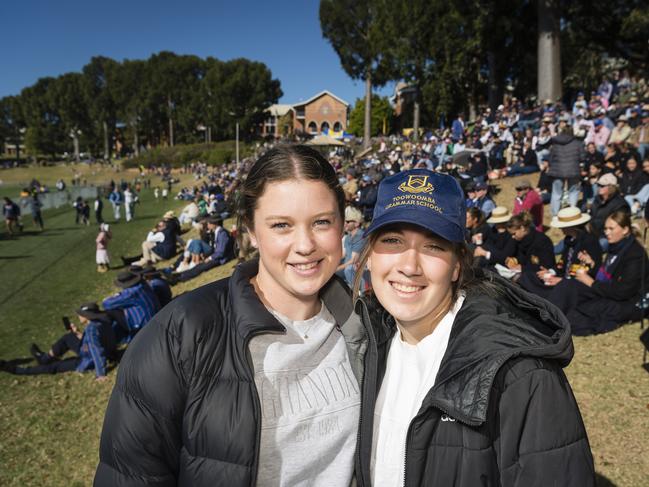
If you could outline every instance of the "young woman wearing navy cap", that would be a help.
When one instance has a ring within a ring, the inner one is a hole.
[[[555,307],[496,276],[476,276],[471,268],[471,255],[464,240],[465,215],[464,198],[459,185],[452,177],[421,170],[401,172],[381,182],[372,224],[367,229],[368,242],[359,262],[370,270],[374,296],[379,304],[371,305],[372,297],[359,298],[354,307],[371,332],[370,346],[366,355],[358,452],[357,479],[361,486],[548,486],[594,486],[594,467],[587,436],[576,401],[562,369],[572,358],[573,348],[567,320]]]

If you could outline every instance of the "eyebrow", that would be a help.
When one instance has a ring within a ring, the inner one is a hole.
[[[265,221],[278,220],[282,219],[291,220],[293,219],[293,216],[289,215],[269,215],[263,220]],[[330,217],[334,217],[338,214],[334,211],[330,211],[332,212],[325,212],[319,213],[311,217],[315,219],[327,216]]]

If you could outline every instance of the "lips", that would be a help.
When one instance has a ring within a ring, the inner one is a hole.
[[[406,284],[392,281],[390,283],[391,287],[397,291],[402,294],[407,294],[411,295],[423,290],[425,286],[419,286],[410,284]]]
[[[320,268],[319,264],[321,263],[323,259],[304,263],[290,263],[288,264],[294,271],[300,275],[305,276],[309,276],[317,273]]]

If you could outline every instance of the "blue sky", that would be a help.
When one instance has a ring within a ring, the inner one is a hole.
[[[319,2],[315,0],[232,0],[199,0],[187,2],[164,0],[115,0],[109,1],[83,0],[0,0],[0,59],[2,63],[0,74],[0,97],[17,94],[40,78],[79,70],[95,55],[107,56],[120,61],[124,59],[147,59],[152,53],[168,50],[181,54],[194,54],[204,58],[210,56],[223,60],[242,57],[264,62],[280,82],[284,94],[280,103],[292,103],[307,99],[325,88],[352,104],[364,93],[364,82],[351,80],[342,69],[335,51],[321,35],[318,13]],[[393,85],[379,90],[382,95],[391,94]]]

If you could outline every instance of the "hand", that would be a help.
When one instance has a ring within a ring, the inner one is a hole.
[[[577,256],[577,257],[581,263],[588,266],[592,268],[595,264],[594,261],[590,255],[585,251],[580,251]]]
[[[487,257],[487,252],[483,247],[479,246],[474,249],[474,257]]]
[[[549,272],[548,271],[545,267],[541,266],[539,271],[536,272],[536,275],[539,279],[544,280],[545,278],[545,274]]]
[[[575,278],[579,281],[586,285],[586,286],[591,287],[594,281],[594,280],[585,270],[581,269],[576,272]]]
[[[554,286],[558,284],[558,283],[562,281],[562,278],[554,275],[553,275],[543,280],[546,286]]]

